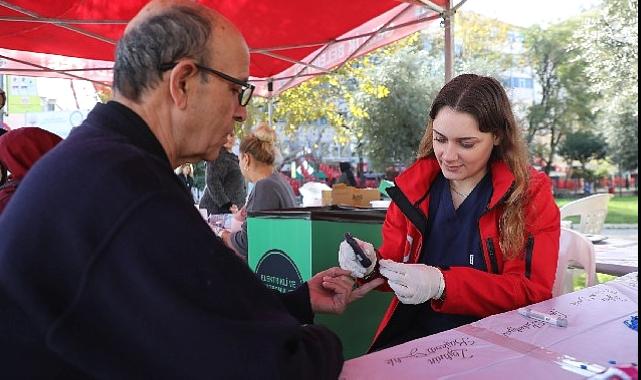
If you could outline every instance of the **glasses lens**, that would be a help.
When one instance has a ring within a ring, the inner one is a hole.
[[[242,106],[246,106],[249,102],[252,96],[253,90],[254,89],[250,87],[246,87],[245,89],[244,87],[240,95],[240,105]]]

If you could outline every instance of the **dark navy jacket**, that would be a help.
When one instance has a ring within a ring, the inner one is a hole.
[[[336,378],[343,365],[340,341],[331,331],[319,326],[301,324],[313,319],[306,285],[284,298],[265,288],[244,263],[222,244],[202,219],[176,175],[160,145],[141,118],[120,103],[98,104],[82,125],[31,169],[0,220],[0,378],[103,378],[107,379],[142,378],[261,378]]]

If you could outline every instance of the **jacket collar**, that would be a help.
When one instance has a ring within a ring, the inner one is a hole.
[[[441,171],[440,166],[434,156],[430,156],[418,160],[396,178],[395,183],[411,203],[415,204],[424,199],[436,177]],[[513,174],[507,164],[503,161],[494,161],[490,166],[490,171],[492,179],[493,193],[487,208],[492,208],[498,204],[508,193],[515,179]]]
[[[87,117],[87,121],[92,125],[96,125],[102,128],[107,128],[123,136],[134,145],[148,152],[170,165],[167,155],[162,146],[143,119],[131,109],[122,104],[115,101],[110,101],[105,104],[97,104]],[[108,122],[103,121],[108,119]]]

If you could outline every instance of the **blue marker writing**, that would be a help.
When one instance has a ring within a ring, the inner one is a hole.
[[[544,313],[533,310],[530,308],[518,308],[518,313],[526,317],[546,322],[553,325],[560,327],[567,327],[568,323],[566,318],[554,316],[549,314]]]

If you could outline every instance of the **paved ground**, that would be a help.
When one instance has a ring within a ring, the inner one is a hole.
[[[634,240],[638,241],[638,225],[634,224],[629,224],[625,225],[605,225],[603,230],[601,234],[607,236],[616,237],[622,239],[630,240]]]

